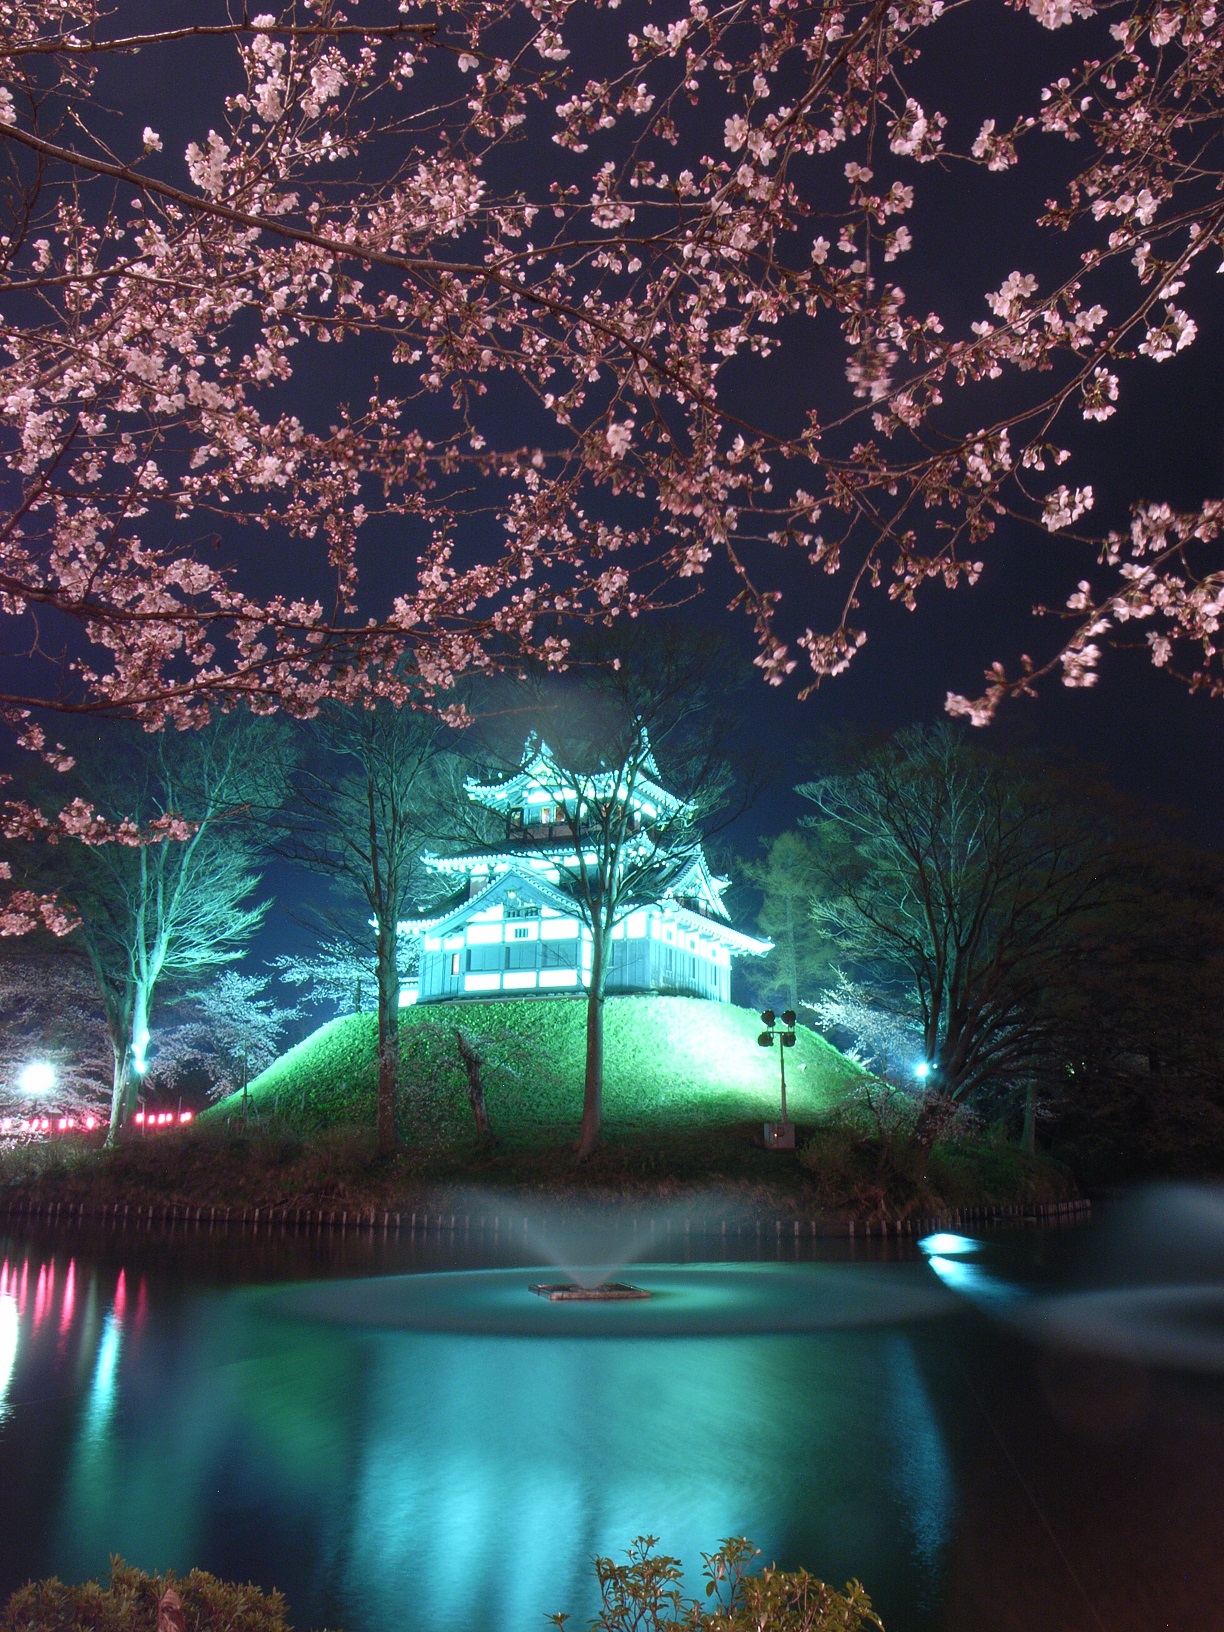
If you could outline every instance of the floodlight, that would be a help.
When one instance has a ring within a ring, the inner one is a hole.
[[[920,1080],[925,1080],[929,1075],[931,1071],[931,1067],[928,1062],[923,1061],[916,1064],[913,1069],[913,1074]]]
[[[788,1010],[783,1012],[781,1017],[784,1025],[788,1028],[794,1028],[797,1018],[795,1011]]]
[[[56,1078],[54,1069],[48,1062],[34,1061],[25,1066],[18,1079],[19,1088],[27,1094],[38,1095],[50,1092],[54,1086]]]
[[[927,1256],[950,1257],[968,1254],[976,1250],[979,1243],[972,1238],[950,1233],[935,1233],[920,1240],[919,1247]]]
[[[771,1028],[775,1025],[775,1012],[771,1009],[767,1009],[761,1012],[760,1018],[765,1026]]]

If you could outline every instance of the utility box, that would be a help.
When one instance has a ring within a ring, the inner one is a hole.
[[[795,1150],[795,1125],[789,1121],[776,1123],[765,1123],[763,1130],[765,1148],[771,1150]]]

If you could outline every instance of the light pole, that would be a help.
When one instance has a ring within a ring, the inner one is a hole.
[[[776,1036],[780,1045],[779,1050],[782,1121],[775,1123],[764,1123],[764,1147],[774,1150],[795,1150],[795,1127],[788,1117],[786,1093],[785,1062],[785,1050],[796,1045],[795,1025],[797,1016],[793,1010],[783,1011],[780,1026],[773,1010],[767,1009],[759,1015],[765,1028],[758,1036],[758,1044],[763,1047],[772,1047]]]

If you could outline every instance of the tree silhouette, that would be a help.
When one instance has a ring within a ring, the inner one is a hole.
[[[339,901],[335,911],[318,906],[313,916],[361,956],[372,948],[378,1019],[377,1135],[380,1152],[390,1151],[396,1143],[395,1116],[399,1077],[400,922],[412,902],[429,891],[432,881],[420,858],[428,839],[436,838],[457,801],[454,757],[446,754],[447,729],[438,718],[381,701],[368,706],[329,705],[302,728],[304,750],[292,773],[292,797],[277,815],[280,854],[329,880]]]
[[[816,809],[804,822],[814,831],[821,893],[811,904],[813,919],[857,970],[899,989],[897,1012],[910,1014],[920,1050],[914,1067],[927,1089],[965,1100],[991,1083],[1022,1077],[1044,1048],[1040,1008],[1047,989],[1074,978],[1075,958],[1087,954],[1089,925],[1116,893],[1117,868],[1105,815],[1049,772],[975,748],[953,726],[904,730],[846,772],[800,786],[799,791]]]

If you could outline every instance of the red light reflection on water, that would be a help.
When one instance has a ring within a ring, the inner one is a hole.
[[[65,1336],[71,1328],[75,1307],[75,1259],[69,1261],[69,1264],[64,1284],[59,1331],[61,1336]]]
[[[117,1279],[113,1307],[113,1312],[116,1322],[122,1324],[126,1308],[126,1271],[121,1268]]]

